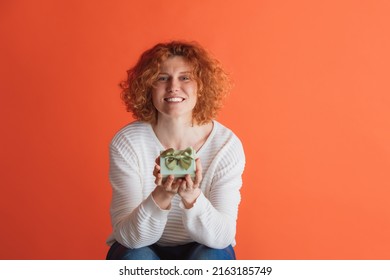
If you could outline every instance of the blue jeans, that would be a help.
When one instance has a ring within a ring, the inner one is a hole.
[[[236,260],[235,253],[231,245],[223,249],[214,249],[198,243],[194,242],[183,245],[168,247],[159,246],[155,244],[137,249],[130,249],[116,242],[110,248],[106,258],[108,260]]]

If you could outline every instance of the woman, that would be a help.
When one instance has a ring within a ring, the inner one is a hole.
[[[111,216],[113,231],[107,241],[110,248],[106,259],[235,259],[234,251],[237,215],[240,198],[241,178],[245,163],[245,157],[241,142],[232,132],[214,119],[221,106],[222,100],[230,89],[228,77],[215,59],[210,56],[203,48],[194,43],[171,42],[164,44],[159,44],[143,53],[136,65],[128,71],[128,78],[122,85],[122,98],[136,120],[119,131],[112,140],[110,147],[110,178],[112,189]],[[172,175],[163,180],[160,173],[159,156],[160,152],[169,148],[182,151],[188,147],[193,147],[197,154],[195,179],[188,175],[181,179],[175,179]]]

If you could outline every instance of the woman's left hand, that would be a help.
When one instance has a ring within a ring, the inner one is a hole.
[[[178,179],[176,183],[177,184],[179,184],[178,191],[179,196],[182,198],[182,201],[184,205],[187,209],[192,208],[201,191],[199,187],[202,180],[202,168],[201,163],[199,157],[196,161],[196,166],[195,177],[194,182],[188,174],[182,179]]]

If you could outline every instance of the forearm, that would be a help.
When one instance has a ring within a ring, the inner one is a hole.
[[[214,208],[208,199],[202,194],[201,194],[191,209],[183,209],[183,219],[184,225],[192,239],[209,247],[221,249],[226,247],[234,242],[236,230],[236,218],[225,213],[223,213]]]
[[[129,248],[138,248],[150,245],[158,241],[163,233],[167,221],[168,211],[160,209],[156,204],[152,196],[149,196],[136,208],[128,214],[119,213],[111,214],[114,222],[114,235],[116,240],[123,245]],[[115,213],[115,209],[111,212]]]
[[[164,210],[169,210],[171,207],[171,202],[175,194],[176,193],[168,192],[161,186],[157,186],[153,192],[152,193],[153,200],[155,201],[155,202],[159,207],[160,208]]]

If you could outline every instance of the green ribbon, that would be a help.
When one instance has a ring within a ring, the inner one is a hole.
[[[191,165],[192,160],[195,159],[194,155],[194,151],[192,147],[188,147],[187,149],[183,150],[176,151],[172,148],[168,149],[161,154],[161,158],[165,158],[165,163],[166,167],[170,170],[174,170],[177,166],[179,166],[184,169],[187,170]]]

